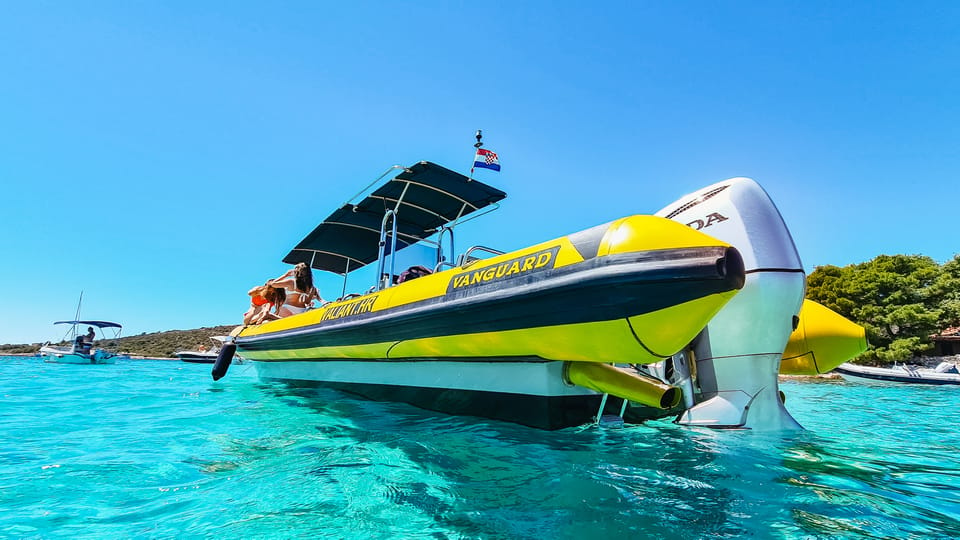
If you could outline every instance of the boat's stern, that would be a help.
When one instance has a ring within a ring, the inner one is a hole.
[[[795,324],[805,291],[805,274],[788,229],[772,200],[756,182],[747,178],[734,178],[707,187],[680,199],[657,213],[729,243],[737,248],[743,257],[746,279],[742,291],[722,308],[688,349],[673,360],[683,374],[688,371],[694,374],[687,386],[688,406],[678,419],[680,424],[724,428],[784,429],[800,427],[784,407],[779,390],[778,379],[781,357]]]

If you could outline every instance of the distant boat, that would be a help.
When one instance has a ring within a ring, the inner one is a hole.
[[[935,368],[926,368],[904,365],[895,365],[889,368],[864,366],[848,363],[842,364],[833,369],[846,380],[854,382],[878,382],[944,385],[960,385],[960,371],[956,363],[942,362]]]
[[[118,323],[103,321],[72,320],[70,321],[58,321],[53,324],[67,324],[71,325],[70,337],[71,345],[67,346],[53,346],[48,342],[41,347],[39,351],[45,362],[54,363],[85,364],[115,364],[117,356],[115,353],[98,348],[93,348],[92,343],[85,340],[83,335],[77,332],[77,326],[96,327],[101,331],[101,339],[109,338],[104,334],[104,329],[112,329],[114,336],[108,336],[117,339],[123,326]]]
[[[177,351],[175,354],[181,361],[191,363],[214,364],[219,354],[225,340],[228,339],[227,336],[211,336],[210,338],[214,345],[210,349],[202,350],[187,350]],[[241,359],[235,356],[232,360],[237,363],[242,363]]]
[[[111,329],[113,334],[110,338],[114,339],[118,338],[122,329],[122,325],[114,322],[89,320],[79,320],[83,295],[81,290],[76,310],[74,320],[66,321],[56,321],[54,325],[65,324],[72,325],[68,331],[70,346],[55,346],[47,342],[40,348],[39,355],[44,358],[44,362],[55,363],[86,364],[114,364],[117,358],[117,354],[106,350],[93,348],[93,342],[77,331],[78,326],[97,327],[100,331],[101,340],[108,338],[103,329]],[[68,339],[65,334],[64,341]]]

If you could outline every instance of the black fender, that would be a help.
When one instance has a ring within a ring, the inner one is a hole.
[[[211,372],[213,380],[216,381],[223,377],[229,368],[236,351],[236,344],[232,343],[228,343],[222,347],[214,364]]]

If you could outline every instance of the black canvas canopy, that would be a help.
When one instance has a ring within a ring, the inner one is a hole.
[[[356,204],[348,203],[335,211],[302,240],[282,261],[289,264],[306,263],[317,269],[344,275],[378,259],[380,231],[386,210],[395,210],[397,222],[397,250],[429,237],[446,225],[505,198],[506,194],[502,191],[431,162],[421,161],[403,171]]]

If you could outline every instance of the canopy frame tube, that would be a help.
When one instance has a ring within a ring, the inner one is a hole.
[[[498,203],[507,195],[503,191],[431,162],[421,161],[408,167],[392,166],[347,202],[336,209],[293,248],[282,261],[288,264],[306,263],[313,269],[326,271],[341,275],[359,270],[376,262],[380,280],[388,268],[392,276],[403,257],[396,259],[396,252],[416,244],[437,249],[434,264],[445,261],[452,262],[456,254],[453,230],[458,225],[497,209]],[[378,288],[389,287],[393,283],[385,283]],[[383,182],[392,172],[397,174]],[[449,240],[449,252],[444,249]],[[450,239],[445,238],[449,229]]]

